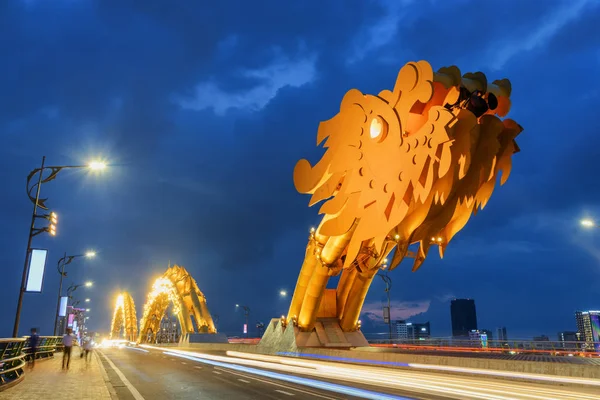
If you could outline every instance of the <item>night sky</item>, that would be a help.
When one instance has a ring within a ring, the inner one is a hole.
[[[296,193],[292,178],[293,167],[301,157],[316,162],[323,151],[315,146],[318,123],[335,115],[345,92],[353,87],[372,94],[393,87],[399,69],[408,61],[428,60],[434,68],[455,64],[464,72],[483,70],[490,80],[507,77],[513,82],[512,110],[509,115],[525,128],[517,140],[522,151],[513,157],[514,170],[505,187],[498,187],[487,206],[458,234],[441,261],[434,250],[418,272],[412,273],[409,259],[392,273],[393,316],[417,322],[431,321],[432,336],[450,336],[450,298],[475,298],[480,329],[506,326],[511,339],[545,334],[556,340],[557,331],[575,330],[574,310],[600,308],[600,231],[583,230],[577,221],[584,217],[600,218],[598,164],[600,157],[600,50],[600,2],[580,0],[439,1],[435,0],[243,1],[7,0],[0,2],[0,129],[1,224],[0,337],[11,336],[32,207],[25,192],[26,175],[46,157],[49,165],[71,165],[101,158],[112,165],[103,174],[63,170],[56,180],[42,186],[42,196],[59,217],[58,236],[37,235],[32,246],[50,249],[43,293],[25,295],[20,333],[34,326],[51,335],[59,277],[55,265],[64,252],[75,255],[93,249],[99,253],[95,260],[78,260],[69,265],[66,285],[92,279],[94,288],[75,290],[75,299],[91,298],[90,329],[108,332],[115,296],[121,290],[132,292],[140,316],[149,286],[172,263],[186,267],[207,297],[210,311],[219,315],[219,330],[240,336],[244,318],[235,303],[250,306],[252,323],[285,314],[290,300],[279,297],[279,290],[293,291],[304,254],[309,228],[319,223],[318,207],[308,208],[309,196]],[[387,332],[380,313],[385,298],[383,281],[377,279],[369,291],[362,320],[366,332]]]

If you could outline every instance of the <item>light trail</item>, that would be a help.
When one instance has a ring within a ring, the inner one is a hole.
[[[461,376],[445,376],[431,373],[391,369],[371,366],[339,365],[321,361],[294,359],[283,357],[234,352],[227,352],[228,357],[178,350],[162,348],[172,355],[178,354],[197,359],[221,363],[232,366],[233,364],[310,376],[317,378],[326,379],[384,387],[392,389],[403,390],[453,397],[459,399],[507,400],[517,399],[540,400],[597,400],[599,396],[565,389],[558,389],[539,387],[533,387],[525,383],[493,381],[487,381],[480,378],[472,378]]]
[[[342,385],[325,382],[267,371],[232,364],[225,362],[216,361],[208,358],[194,356],[183,354],[188,352],[176,351],[165,351],[164,354],[183,358],[211,365],[270,378],[315,388],[367,399],[376,400],[386,400],[390,399],[403,400],[414,400],[409,398],[389,395],[351,387]],[[220,357],[226,359],[228,357]]]
[[[356,363],[386,366],[406,367],[420,369],[425,369],[437,371],[474,374],[495,377],[523,379],[534,380],[546,382],[556,382],[568,384],[572,384],[594,386],[600,387],[600,380],[596,379],[579,378],[575,378],[551,375],[546,375],[530,373],[522,373],[507,371],[491,370],[472,368],[425,364],[411,363],[389,362],[374,360],[367,360],[339,357],[335,357],[313,354],[285,352],[277,353],[282,356],[288,356],[302,358],[313,358],[328,361],[335,361],[347,363]],[[239,353],[242,354],[250,354],[248,353]]]
[[[598,396],[581,393],[575,393],[563,390],[557,390],[550,388],[531,387],[521,383],[513,382],[487,381],[460,376],[447,377],[439,374],[419,373],[415,371],[399,370],[377,367],[352,365],[334,366],[329,362],[293,359],[282,357],[228,351],[226,355],[248,359],[257,360],[314,369],[319,372],[327,371],[337,376],[341,374],[340,370],[348,370],[353,372],[345,372],[356,380],[357,376],[366,381],[375,380],[376,384],[383,383],[387,384],[391,383],[386,378],[392,378],[392,383],[398,383],[402,379],[410,381],[410,385],[416,385],[412,380],[417,379],[418,383],[427,383],[439,386],[441,392],[447,392],[446,387],[451,387],[463,390],[467,388],[473,389],[478,388],[487,392],[491,395],[519,394],[520,398],[547,400],[551,398],[562,399],[598,399]]]

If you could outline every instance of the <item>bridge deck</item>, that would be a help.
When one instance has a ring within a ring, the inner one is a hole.
[[[58,398],[71,399],[83,399],[106,400],[111,399],[96,356],[91,357],[88,363],[80,357],[79,349],[75,348],[72,353],[71,363],[68,371],[62,371],[62,353],[57,353],[54,358],[46,360],[38,360],[33,370],[26,369],[25,379],[19,384],[0,393],[0,397],[4,400],[32,400]]]

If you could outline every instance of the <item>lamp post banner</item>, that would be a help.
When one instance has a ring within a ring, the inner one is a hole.
[[[47,256],[48,250],[44,249],[31,249],[31,253],[29,259],[29,263],[25,291],[27,292],[42,293],[44,275]]]
[[[391,323],[390,322],[390,308],[386,306],[384,306],[383,309],[383,314],[384,322],[387,324]]]
[[[68,297],[66,296],[62,296],[60,300],[59,312],[59,316],[62,317],[66,316],[67,305],[68,301]]]

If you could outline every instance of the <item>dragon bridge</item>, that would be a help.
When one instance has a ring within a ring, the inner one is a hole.
[[[137,320],[134,300],[129,293],[125,292],[119,294],[116,301],[111,327],[110,339],[119,339],[124,338],[129,341],[134,342],[137,340],[138,331],[137,324]]]
[[[198,287],[196,282],[183,267],[174,265],[155,281],[147,298],[140,324],[140,328],[138,342],[142,343],[153,342],[160,327],[160,323],[171,303],[173,307],[173,313],[177,316],[183,336],[192,333],[216,333],[216,329],[207,307],[205,297]]]
[[[471,216],[486,205],[496,185],[497,176],[501,175],[500,183],[505,184],[511,170],[511,156],[519,150],[514,138],[523,130],[514,120],[504,118],[510,110],[511,83],[506,79],[489,82],[482,72],[462,74],[456,66],[445,67],[435,72],[426,61],[409,62],[400,70],[393,91],[385,90],[377,95],[366,95],[355,89],[348,91],[342,100],[339,113],[331,119],[320,123],[317,135],[317,146],[324,141],[325,153],[314,167],[306,160],[299,160],[294,170],[294,185],[299,192],[312,195],[309,206],[326,199],[318,212],[324,216],[318,228],[311,230],[303,262],[286,321],[304,332],[313,331],[317,318],[336,318],[343,332],[354,332],[361,328],[358,319],[369,287],[378,270],[396,268],[405,257],[414,257],[413,272],[420,267],[432,246],[438,246],[441,258],[452,238],[465,226]],[[336,289],[326,289],[329,278],[342,274]],[[418,250],[412,252],[408,250],[410,244],[418,244]]]

